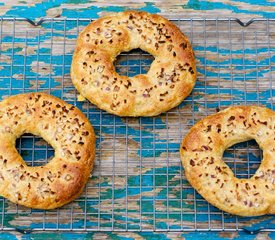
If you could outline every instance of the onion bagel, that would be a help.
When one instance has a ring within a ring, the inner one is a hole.
[[[71,74],[72,82],[81,95],[100,108],[117,115],[122,116],[154,116],[166,111],[176,106],[180,103],[189,95],[193,88],[196,80],[196,71],[194,53],[187,37],[181,32],[177,26],[161,16],[144,12],[131,11],[127,11],[113,15],[104,17],[90,23],[79,35],[71,66]],[[117,73],[113,64],[116,58],[121,52],[128,51],[139,48],[150,53],[155,58],[151,65],[147,74],[140,74],[133,77],[122,76]]]
[[[0,194],[13,202],[29,207],[40,209],[50,209],[62,206],[76,198],[82,191],[90,175],[93,165],[95,154],[95,137],[93,129],[89,122],[80,110],[53,96],[43,93],[29,93],[8,97],[0,103]],[[35,135],[39,135],[52,145],[55,151],[55,155],[48,163],[43,166],[27,166],[25,162],[17,151],[15,145],[16,139],[25,133],[31,133]]]
[[[193,126],[183,141],[180,149],[181,157],[187,179],[194,188],[209,202],[213,205],[229,213],[244,216],[254,216],[275,213],[275,127],[275,113],[271,110],[266,108],[254,106],[238,106],[228,108],[216,114],[206,117]],[[260,166],[254,175],[248,179],[238,179],[222,159],[224,150],[229,147],[237,143],[249,140],[255,139],[259,146],[263,151],[263,158]]]

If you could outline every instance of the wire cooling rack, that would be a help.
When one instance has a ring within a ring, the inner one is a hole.
[[[0,18],[0,94],[2,98],[24,92],[43,91],[54,95],[80,108],[93,124],[97,137],[97,146],[95,168],[83,194],[73,202],[59,209],[48,211],[30,209],[14,204],[3,198],[0,199],[0,230],[17,230],[22,232],[47,230],[52,231],[188,231],[274,231],[274,216],[267,216],[248,218],[233,216],[217,209],[206,202],[187,182],[180,162],[179,151],[180,142],[192,125],[205,116],[231,105],[250,104],[262,105],[272,109],[275,95],[275,19],[255,19],[243,24],[239,19],[172,19],[190,39],[194,48],[197,61],[198,79],[192,94],[178,107],[157,117],[143,118],[120,118],[100,110],[86,101],[77,101],[78,95],[70,79],[70,66],[77,35],[91,19],[43,19],[37,23],[21,18]],[[238,178],[250,178],[259,166],[262,154],[255,142],[251,141],[235,145],[224,152],[224,159]],[[54,150],[38,136],[24,135],[17,140],[17,149],[30,166],[44,165],[54,154]],[[131,76],[147,72],[153,59],[151,55],[139,50],[134,50],[128,53],[121,53],[116,62],[116,70],[123,75]]]

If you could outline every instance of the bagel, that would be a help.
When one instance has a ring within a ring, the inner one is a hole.
[[[144,12],[130,11],[126,11],[110,16],[103,17],[89,24],[79,35],[73,57],[71,68],[71,77],[73,83],[80,94],[94,104],[110,113],[121,116],[154,116],[166,111],[180,104],[191,92],[194,86],[196,79],[196,71],[194,53],[187,37],[181,32],[177,26],[161,16]],[[128,51],[139,48],[151,54],[155,58],[147,74],[140,74],[133,77],[122,76],[117,73],[113,64],[117,56],[122,52]]]
[[[93,129],[86,117],[76,107],[72,106],[57,98],[44,93],[28,93],[9,97],[0,103],[0,194],[11,201],[25,206],[40,209],[50,209],[62,206],[76,198],[82,191],[86,182],[89,178],[93,165],[95,154],[95,137]],[[15,145],[16,139],[25,133],[29,133],[40,136],[53,146],[56,155],[44,166],[27,166],[25,162],[17,151]]]
[[[220,209],[235,215],[248,216],[255,216],[275,213],[275,151],[275,113],[271,110],[266,108],[254,106],[237,106],[228,108],[216,114],[206,117],[193,126],[182,142],[180,150],[181,158],[184,167],[186,178],[195,189],[210,203]],[[222,159],[223,155],[225,149],[237,143],[250,140],[255,139],[259,146],[263,151],[263,157],[260,166],[254,175],[248,179],[238,179]]]

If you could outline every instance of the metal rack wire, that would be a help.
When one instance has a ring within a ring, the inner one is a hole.
[[[194,123],[205,116],[231,105],[243,104],[248,105],[252,104],[261,105],[274,109],[273,104],[275,93],[274,75],[275,71],[275,19],[255,19],[243,24],[239,19],[172,19],[190,39],[194,48],[197,60],[198,80],[193,92],[180,106],[157,117],[149,118],[120,118],[100,110],[86,101],[82,102],[77,100],[77,93],[71,82],[69,74],[71,59],[78,33],[89,23],[91,19],[42,19],[37,23],[21,18],[0,18],[0,94],[2,98],[23,92],[38,91],[45,91],[79,107],[86,115],[94,126],[97,137],[97,149],[95,169],[81,197],[59,209],[48,211],[30,209],[11,203],[5,199],[0,198],[0,230],[39,231],[37,230],[66,231],[230,231],[249,230],[274,231],[274,216],[268,216],[245,218],[229,215],[208,204],[186,181],[179,157],[179,145],[183,137]],[[254,141],[234,145],[224,153],[224,158],[237,177],[250,178],[259,166],[262,153]],[[25,135],[17,140],[17,149],[30,166],[45,164],[54,153],[53,149],[38,136]],[[139,50],[134,50],[128,53],[121,54],[116,61],[116,70],[122,74],[130,76],[147,72],[154,57]]]

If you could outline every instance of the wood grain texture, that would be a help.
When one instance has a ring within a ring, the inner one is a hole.
[[[153,13],[160,13],[164,16],[169,17],[184,17],[188,18],[195,17],[238,17],[242,19],[250,19],[254,17],[274,17],[275,5],[273,1],[241,0],[236,1],[232,0],[207,1],[187,0],[182,1],[178,0],[174,1],[159,0],[155,1],[150,0],[145,2],[140,0],[132,1],[125,1],[121,0],[115,1],[105,1],[101,0],[89,1],[85,0],[79,1],[75,0],[69,1],[43,1],[39,0],[33,1],[10,1],[6,0],[2,2],[0,10],[0,15],[5,16],[16,16],[25,17],[27,16],[33,19],[38,19],[42,17],[54,17],[58,16],[71,17],[91,17],[95,18],[105,14],[107,12],[111,12],[122,11],[128,9],[144,10]]]
[[[143,232],[139,233],[133,232],[94,232],[88,233],[74,232],[52,233],[42,231],[40,232],[24,234],[12,231],[8,233],[0,233],[0,239],[6,240],[23,239],[54,239],[58,240],[65,239],[78,239],[76,240],[93,239],[97,240],[106,239],[123,239],[132,240],[136,239],[140,240],[153,239],[162,239],[166,240],[183,239],[187,239],[193,240],[202,238],[207,240],[216,239],[224,240],[225,239],[232,239],[239,240],[237,239],[248,240],[267,240],[274,239],[275,236],[274,233],[260,233],[256,235],[248,235],[245,233],[239,232],[234,232],[224,233],[226,232],[218,233],[182,233],[178,232],[166,233],[159,233]]]
[[[43,212],[19,207],[1,198],[0,209],[1,228],[34,229],[52,228],[66,233],[36,232],[25,234],[17,232],[2,232],[0,238],[56,238],[95,239],[110,238],[149,239],[153,237],[160,239],[176,239],[180,237],[188,239],[195,239],[199,236],[208,239],[266,239],[275,237],[273,233],[260,233],[251,236],[243,232],[199,233],[181,233],[177,232],[159,233],[146,232],[140,233],[120,232],[124,229],[150,231],[154,228],[175,231],[183,229],[209,229],[236,228],[236,217],[224,214],[206,203],[190,186],[185,179],[179,158],[179,143],[191,126],[202,117],[233,104],[259,104],[273,109],[275,90],[275,72],[274,63],[275,51],[274,24],[263,22],[254,23],[247,28],[242,28],[235,22],[215,22],[193,21],[175,22],[192,41],[196,56],[199,74],[197,84],[193,93],[180,107],[154,118],[118,118],[101,111],[86,102],[77,102],[77,95],[69,76],[70,64],[77,34],[89,22],[65,22],[55,23],[46,22],[39,28],[23,22],[6,22],[2,24],[2,33],[0,37],[0,94],[2,98],[19,92],[40,90],[49,92],[79,107],[88,117],[95,128],[97,136],[97,157],[95,169],[82,197],[70,204],[58,210]],[[133,2],[115,1],[94,1],[46,2],[38,1],[30,3],[15,1],[6,1],[0,4],[0,14],[4,16],[15,16],[28,17],[35,20],[45,16],[52,17],[56,16],[97,18],[108,13],[128,9],[138,9],[161,14],[167,17],[221,17],[232,16],[247,20],[253,17],[274,17],[274,3],[266,1],[149,1],[138,1]],[[248,153],[246,143],[225,152],[225,160],[231,168],[236,170],[237,177],[250,177],[259,166],[261,154],[256,144],[252,142]],[[34,165],[44,163],[52,153],[50,146],[40,139],[26,136],[18,144],[18,148],[26,161]],[[134,75],[148,71],[152,58],[146,54],[135,51],[127,55],[121,55],[117,61],[117,70],[122,74]],[[270,227],[274,227],[274,216],[266,216],[258,218],[238,218],[238,227]],[[84,232],[86,227],[91,230],[115,230],[119,232],[103,232],[88,233],[67,231],[73,228]],[[268,34],[267,26],[274,33]]]

